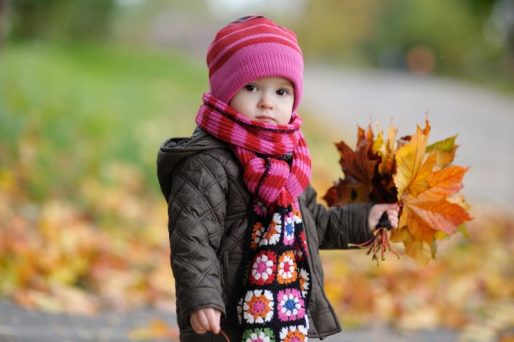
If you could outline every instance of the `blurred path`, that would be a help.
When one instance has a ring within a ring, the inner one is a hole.
[[[128,338],[128,334],[135,329],[148,327],[151,321],[155,319],[163,320],[171,325],[176,323],[175,315],[169,312],[152,309],[140,309],[121,313],[111,312],[100,313],[94,316],[89,316],[62,314],[55,314],[46,312],[26,310],[4,299],[0,299],[0,342],[61,342],[68,341],[73,342],[98,341],[133,341]]]
[[[127,336],[130,331],[136,328],[147,327],[152,319],[160,319],[170,324],[176,325],[176,318],[174,314],[154,309],[142,310],[120,313],[104,313],[91,317],[61,314],[53,314],[29,311],[23,309],[4,300],[0,300],[0,342],[58,342],[71,341],[75,342],[96,341],[132,341]],[[325,339],[326,342],[409,342],[413,341],[420,342],[445,342],[457,340],[457,333],[450,331],[422,331],[399,333],[382,329],[372,329],[368,330],[347,331]]]
[[[513,155],[514,141],[514,97],[509,97],[475,86],[448,79],[388,72],[360,71],[341,70],[331,67],[306,65],[305,85],[303,104],[317,115],[323,116],[334,127],[340,125],[345,129],[336,130],[337,139],[344,139],[354,148],[358,124],[365,129],[371,120],[380,122],[382,128],[387,129],[391,121],[399,129],[398,136],[414,133],[417,124],[423,125],[426,111],[432,128],[429,143],[458,134],[456,142],[459,146],[454,164],[471,167],[464,179],[464,188],[461,192],[471,204],[481,203],[500,206],[506,210],[514,208],[514,159]]]

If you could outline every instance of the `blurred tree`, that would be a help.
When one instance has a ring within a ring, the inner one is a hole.
[[[499,2],[498,0],[465,0],[465,1],[477,17],[481,17],[486,18],[490,15],[492,10],[495,5],[495,4]]]
[[[2,47],[4,38],[5,36],[5,27],[6,7],[6,1],[8,0],[0,0],[0,48]]]
[[[101,39],[107,36],[110,28],[110,21],[115,8],[115,0],[90,0],[86,1],[76,0],[17,0],[9,2],[10,26],[10,36],[15,39],[26,39],[35,38],[69,40],[78,39],[82,40],[93,39]]]
[[[330,58],[340,61],[358,64],[366,64],[370,62],[360,49],[363,42],[373,39],[384,3],[371,0],[354,1],[350,0],[337,0],[315,1],[310,0],[307,5],[305,13],[305,19],[292,24],[298,35],[306,56],[325,59]]]
[[[508,87],[514,75],[514,60],[509,58],[508,39],[500,40],[498,29],[487,30],[493,12],[496,6],[493,1],[467,0],[450,0],[443,3],[427,0],[390,0],[382,15],[376,37],[367,42],[367,46],[377,65],[389,67],[396,66],[397,61],[402,61],[402,66],[414,71],[421,65],[421,70],[462,77],[479,81],[495,80],[499,85],[503,84]],[[508,1],[498,0],[497,4]]]
[[[443,2],[428,0],[388,0],[380,1],[364,0],[360,1],[338,0],[315,1],[309,0],[305,15],[291,25],[297,32],[306,56],[323,61],[330,60],[341,63],[364,66],[372,65],[385,68],[406,69],[418,73],[432,73],[447,74],[479,81],[492,80],[507,85],[511,82],[514,72],[514,22],[513,16],[514,0],[450,0]]]
[[[426,0],[411,1],[405,0],[391,0],[381,18],[380,29],[374,41],[369,42],[371,50],[377,64],[385,66],[392,66],[389,60],[390,56],[384,56],[385,52],[389,52],[397,59],[404,61],[405,57],[411,50],[422,46],[434,56],[436,67],[442,71],[459,71],[469,63],[473,53],[480,53],[476,50],[484,46],[480,28],[472,14],[470,8],[461,0],[447,1],[442,5]]]
[[[514,69],[514,0],[497,0],[494,5],[491,11],[491,14],[486,23],[486,28],[492,30],[496,39],[493,38],[499,45],[504,46],[508,55],[512,69]],[[514,75],[514,70],[511,71]]]

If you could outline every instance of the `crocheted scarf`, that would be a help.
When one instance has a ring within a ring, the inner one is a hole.
[[[225,103],[206,93],[196,119],[197,124],[208,133],[230,145],[242,166],[244,181],[249,191],[253,196],[246,242],[249,248],[245,249],[247,262],[242,274],[242,290],[238,308],[240,323],[243,330],[243,341],[285,341],[298,342],[307,340],[308,324],[307,314],[311,285],[307,243],[298,201],[298,197],[310,183],[311,160],[301,129],[301,119],[296,113],[292,114],[291,122],[286,125],[277,125],[251,120],[247,118]]]

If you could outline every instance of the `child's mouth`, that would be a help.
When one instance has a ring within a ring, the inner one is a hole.
[[[276,121],[273,119],[269,117],[260,116],[256,118],[258,121],[267,123],[272,124],[276,124]]]

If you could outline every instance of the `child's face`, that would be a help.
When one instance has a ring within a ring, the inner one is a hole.
[[[292,84],[289,80],[279,77],[267,77],[258,79],[246,85],[236,93],[230,102],[229,105],[246,117],[250,119],[273,124],[288,124],[291,118],[294,101],[294,89]]]

